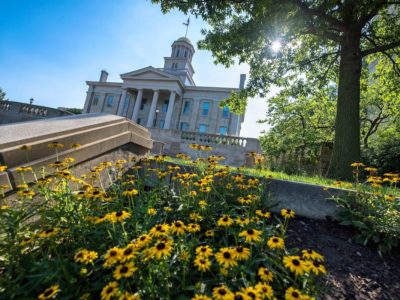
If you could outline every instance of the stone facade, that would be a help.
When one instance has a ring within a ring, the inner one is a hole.
[[[232,114],[227,107],[221,109],[219,103],[230,96],[231,92],[238,91],[238,88],[229,88],[196,86],[193,79],[194,69],[191,63],[195,50],[189,39],[181,38],[172,43],[171,55],[165,58],[164,68],[155,68],[151,66],[127,73],[121,74],[122,82],[107,82],[108,72],[102,71],[99,81],[86,81],[89,87],[83,111],[84,113],[103,112],[123,116],[148,128],[156,128],[226,135],[239,136],[242,123],[244,119],[243,115]],[[244,86],[245,76],[241,74],[240,87]]]

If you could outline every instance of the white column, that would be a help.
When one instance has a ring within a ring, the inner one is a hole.
[[[138,92],[135,103],[131,119],[135,122],[137,122],[139,111],[141,105],[143,93],[143,89],[139,89]]]
[[[123,112],[123,109],[124,107],[127,94],[127,90],[123,88],[121,96],[119,103],[117,114],[117,115],[122,116]]]
[[[155,113],[156,111],[159,94],[159,90],[154,90],[154,92],[151,105],[150,110],[148,117],[147,123],[147,127],[151,128],[152,126],[153,128]]]
[[[173,113],[175,99],[176,93],[175,91],[171,91],[170,97],[169,99],[167,112],[164,125],[164,129],[170,129],[170,125],[172,117],[172,113]]]

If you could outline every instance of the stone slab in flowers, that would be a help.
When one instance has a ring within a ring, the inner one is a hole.
[[[324,186],[283,180],[272,179],[266,189],[266,194],[269,194],[273,201],[278,201],[277,206],[273,208],[273,211],[279,211],[283,208],[288,208],[294,210],[296,214],[302,216],[314,219],[336,218],[339,211],[339,209],[335,202],[330,197],[343,193],[353,192],[352,191],[333,188],[325,189],[324,191]]]

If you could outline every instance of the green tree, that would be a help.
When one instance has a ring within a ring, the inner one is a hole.
[[[4,101],[8,100],[6,97],[6,93],[0,88],[0,101]]]
[[[335,122],[335,139],[331,170],[332,174],[342,178],[351,177],[350,162],[360,160],[360,82],[363,58],[378,52],[383,53],[388,57],[393,57],[400,44],[400,16],[396,13],[400,1],[378,0],[242,0],[209,1],[199,0],[153,0],[154,4],[159,2],[164,13],[176,7],[186,13],[191,13],[200,16],[210,24],[211,29],[203,31],[205,38],[198,44],[201,48],[211,50],[217,62],[228,66],[233,63],[235,58],[250,65],[250,80],[246,89],[231,98],[231,107],[243,110],[245,98],[256,94],[265,95],[272,84],[283,88],[302,73],[315,73],[321,75],[315,78],[315,84],[324,84],[323,73],[337,65],[337,83],[338,87],[337,102],[337,112]],[[275,41],[281,41],[282,47],[278,52],[274,52],[271,47]]]

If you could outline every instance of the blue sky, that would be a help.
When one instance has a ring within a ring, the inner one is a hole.
[[[26,102],[33,96],[36,104],[54,107],[83,107],[87,88],[85,80],[97,80],[102,69],[109,71],[109,81],[120,81],[120,74],[151,65],[155,67],[163,67],[163,56],[169,56],[172,42],[184,34],[186,28],[181,24],[188,18],[179,11],[173,11],[166,15],[162,14],[158,5],[154,5],[149,1],[141,0],[0,0],[0,87],[7,93],[7,97],[11,100]],[[227,69],[214,63],[210,52],[201,50],[194,54],[193,65],[196,72],[194,76],[197,85],[208,86],[238,87],[240,73],[248,73],[248,65],[238,65]],[[255,137],[267,126],[255,123],[259,119],[265,118],[266,104],[264,99],[252,99],[247,110],[241,135]],[[200,30],[208,26],[203,21],[192,17],[188,35],[194,44],[202,38]]]

